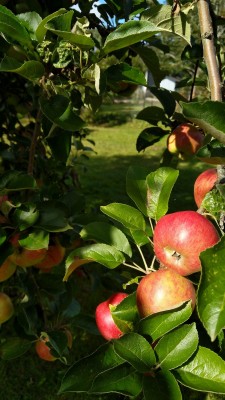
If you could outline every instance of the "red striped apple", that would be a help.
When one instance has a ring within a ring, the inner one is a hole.
[[[201,270],[200,253],[210,247],[214,246],[220,239],[218,232],[212,223],[198,212],[192,211],[178,211],[164,216],[160,218],[155,227],[153,240],[154,244],[154,250],[156,257],[162,266],[172,269],[180,274],[184,276],[197,272]]]
[[[197,178],[194,183],[194,197],[197,207],[199,208],[206,194],[213,189],[218,177],[216,168],[211,168],[202,172]]]
[[[160,312],[169,310],[178,307],[185,302],[191,300],[192,302],[192,309],[194,309],[196,301],[196,294],[194,286],[191,281],[172,270],[164,269],[152,272],[141,279],[138,286],[136,296],[138,310],[141,317],[145,317]]]
[[[168,137],[167,142],[167,147],[170,153],[180,155],[181,157],[190,156],[196,153],[199,148],[203,145],[204,135],[198,128],[193,125],[189,123],[182,123],[176,127]]]
[[[16,234],[10,238],[10,241],[14,249],[14,250],[13,254],[8,257],[12,262],[18,266],[23,267],[29,267],[34,265],[42,261],[46,254],[47,250],[47,249],[44,248],[35,250],[27,249],[19,245],[19,239],[20,235]]]
[[[107,340],[117,339],[123,335],[123,332],[118,328],[113,319],[110,309],[110,305],[117,305],[128,295],[125,293],[120,292],[114,294],[107,300],[101,303],[97,306],[95,314],[96,322],[99,331],[103,337]]]

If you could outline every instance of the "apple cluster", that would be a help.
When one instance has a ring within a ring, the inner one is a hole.
[[[219,233],[213,223],[203,215],[196,211],[188,210],[175,212],[162,216],[156,224],[153,237],[153,247],[156,258],[158,262],[158,269],[148,272],[139,282],[136,293],[136,302],[140,317],[144,318],[150,315],[179,307],[183,303],[190,300],[193,310],[196,303],[196,291],[194,285],[188,277],[188,276],[201,271],[200,253],[218,243],[220,239]],[[116,306],[128,295],[122,292],[113,294],[111,297],[98,305],[95,313],[96,323],[100,333],[106,340],[117,339],[124,334],[115,323],[111,313],[111,306]],[[194,197],[198,209],[207,192],[213,188],[217,179],[217,173],[216,169],[209,169],[199,175],[194,184]]]

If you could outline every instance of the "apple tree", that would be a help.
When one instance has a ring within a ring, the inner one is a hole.
[[[1,358],[8,359],[22,355],[35,344],[39,357],[49,361],[59,359],[66,364],[71,345],[70,322],[79,323],[80,307],[74,288],[74,281],[79,268],[91,262],[100,264],[111,272],[117,268],[119,275],[127,278],[121,285],[122,298],[117,303],[109,299],[96,315],[95,326],[119,333],[117,337],[107,335],[107,339],[95,352],[71,365],[62,380],[60,392],[86,392],[90,394],[117,393],[133,398],[147,399],[182,399],[182,386],[203,392],[225,393],[224,324],[224,179],[225,109],[223,101],[224,46],[219,27],[223,29],[224,19],[213,7],[213,2],[202,0],[196,2],[177,1],[161,4],[157,1],[107,1],[97,6],[98,14],[91,12],[94,1],[81,0],[60,2],[14,2],[10,1],[1,2],[0,11],[1,47],[0,78],[2,83],[0,152],[1,158],[0,192],[1,252],[0,285]],[[85,107],[97,112],[109,91],[116,93],[139,85],[146,86],[161,103],[160,107],[145,107],[136,117],[150,124],[137,138],[137,151],[141,151],[173,133],[173,148],[166,146],[161,166],[153,172],[129,166],[125,188],[132,204],[111,203],[101,207],[101,216],[91,217],[85,212],[85,200],[80,189],[76,166],[81,155],[87,155],[94,145],[88,138],[88,128],[84,116]],[[170,212],[170,202],[179,172],[170,162],[177,158],[195,157],[216,167],[217,178],[212,186],[205,191],[200,204],[193,210]],[[160,63],[159,51],[166,48],[162,40],[165,35],[184,44],[183,56],[195,65],[192,82],[185,83],[190,92],[189,97],[160,88],[160,82],[167,73]],[[139,57],[151,73],[155,84],[149,87],[144,73],[135,66],[134,57]],[[198,72],[206,88],[197,98]],[[198,18],[199,33],[192,31],[192,15]],[[197,139],[190,133],[193,129],[198,132]],[[192,51],[197,40],[199,52]]]

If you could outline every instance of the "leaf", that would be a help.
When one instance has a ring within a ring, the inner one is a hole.
[[[123,336],[119,339],[114,342],[114,348],[117,354],[122,358],[132,365],[134,368],[140,372],[146,372],[150,370],[156,362],[155,354],[151,346],[147,340],[142,336],[136,333],[128,333]]]
[[[161,337],[167,333],[185,322],[189,319],[192,314],[191,302],[186,303],[175,309],[155,314],[145,318],[140,321],[138,332],[145,335],[149,335],[152,339],[154,341]]]
[[[176,368],[181,365],[189,359],[193,354],[196,350],[198,345],[198,334],[195,323],[189,325],[183,325],[162,337],[156,345],[155,347],[155,351],[158,357],[160,365],[162,369],[172,369]]]
[[[64,376],[62,380],[60,389],[59,394],[67,392],[90,392],[93,382],[98,375],[105,371],[110,370],[115,367],[124,363],[124,360],[119,357],[115,352],[112,343],[107,342],[107,343],[100,347],[92,354],[78,361],[70,367]]]
[[[160,64],[158,56],[152,48],[140,45],[141,46],[136,45],[138,46],[132,46],[132,50],[139,55],[153,76],[154,82],[158,87],[161,81],[165,76],[165,74],[160,67]]]
[[[110,269],[114,269],[125,261],[124,255],[120,251],[113,247],[106,244],[100,243],[92,244],[78,248],[71,252],[69,256],[66,261],[66,267],[69,268],[69,264],[72,264],[77,258],[85,260],[94,261],[103,265]]]
[[[43,230],[38,230],[38,229],[31,232],[30,232],[25,235],[21,236],[19,240],[19,244],[23,247],[30,250],[36,250],[46,248],[47,250],[49,243],[49,233],[48,233]]]
[[[81,266],[86,264],[92,262],[92,260],[86,259],[81,259],[77,257],[76,259],[74,256],[72,262],[69,254],[68,260],[67,258],[66,263],[66,267],[64,276],[62,280],[66,282],[71,274],[78,268]]]
[[[65,130],[72,131],[72,132],[80,130],[84,126],[84,122],[74,111],[71,104],[69,99],[64,96],[60,95],[54,95],[49,99],[42,97],[40,100],[40,104],[43,114],[51,121],[60,127]]]
[[[40,215],[38,220],[36,224],[36,227],[40,229],[45,230],[49,232],[64,232],[73,228],[69,225],[67,217],[67,211],[62,203],[56,203],[49,201],[45,202],[43,202],[39,207]]]
[[[148,173],[148,170],[142,167],[136,166],[130,166],[128,169],[126,176],[126,190],[128,195],[134,202],[141,212],[146,216],[147,216],[147,192],[146,177]]]
[[[208,143],[201,147],[195,154],[201,161],[206,162],[210,164],[216,165],[217,164],[224,164],[225,162],[225,145],[217,140],[218,139],[213,139]]]
[[[133,20],[124,23],[118,28],[114,31],[108,35],[103,48],[104,53],[106,54],[119,49],[130,46],[140,41],[148,39],[154,35],[162,31],[162,29],[155,26],[152,22],[148,21],[141,21]]]
[[[32,204],[28,204],[24,203],[21,207],[15,209],[15,210],[12,215],[12,219],[14,223],[18,226],[19,230],[21,231],[35,224],[39,216],[39,212],[36,208],[36,205]]]
[[[183,110],[183,114],[186,118],[194,123],[202,129],[206,133],[211,135],[217,139],[222,143],[225,144],[225,104],[221,102],[217,101],[207,101],[203,102],[198,102],[186,103],[182,102],[180,103]]]
[[[136,322],[138,318],[138,311],[136,301],[136,292],[134,292],[123,299],[122,303],[121,301],[117,306],[110,306],[111,315],[112,315],[114,321],[119,328],[122,332],[127,333],[133,330],[134,329],[134,325]]]
[[[0,191],[2,191],[5,193],[12,191],[20,191],[26,189],[36,189],[37,187],[35,179],[31,176],[22,172],[16,171],[7,171],[0,176]]]
[[[49,15],[48,15],[41,21],[36,30],[36,36],[37,40],[39,43],[43,41],[47,31],[46,24],[52,19],[59,15],[61,15],[68,12],[67,11],[67,10],[63,8],[61,8],[55,12]]]
[[[169,167],[161,167],[156,170],[148,175],[146,179],[148,188],[148,199],[147,210],[149,217],[158,220],[167,213],[169,200],[172,189],[179,175],[179,171]]]
[[[31,347],[32,345],[32,341],[18,337],[12,337],[10,338],[9,338],[4,342],[0,345],[0,357],[5,361],[14,359],[21,356],[27,352]]]
[[[182,384],[191,388],[195,390],[203,391],[204,392],[225,393],[225,361],[212,351],[210,349],[200,346],[197,351],[189,361],[177,369],[173,370],[173,373],[178,381]]]
[[[163,88],[151,87],[150,89],[152,94],[160,101],[163,107],[166,114],[170,117],[172,116],[175,110],[176,104],[176,102],[173,96],[169,90]]]
[[[214,341],[225,325],[225,294],[224,290],[225,282],[225,277],[223,271],[225,264],[225,249],[224,245],[225,241],[225,237],[223,237],[220,242],[213,247],[206,250],[200,254],[202,268],[201,277],[197,297],[198,298],[197,307],[198,314],[201,321],[208,333],[212,341]]]
[[[137,151],[139,152],[144,150],[148,147],[153,145],[158,142],[167,134],[168,134],[168,131],[161,128],[157,126],[145,128],[139,135],[137,139],[136,146]]]
[[[0,63],[0,71],[3,72],[11,72],[16,73],[29,80],[34,81],[39,79],[44,75],[45,71],[43,64],[41,62],[32,60],[30,61],[26,61],[22,63],[15,59],[11,57],[7,56],[5,56]]]
[[[170,124],[170,123],[167,116],[166,117],[165,111],[161,108],[157,106],[150,106],[143,109],[137,114],[136,118],[142,120],[143,120],[153,125],[157,124],[160,121],[165,122]]]
[[[146,86],[146,81],[144,73],[137,68],[133,67],[128,64],[123,62],[115,65],[110,66],[106,71],[107,81],[108,84],[112,85],[118,82],[119,81],[133,83],[139,85]]]
[[[143,383],[143,390],[144,396],[143,400],[178,400],[182,400],[182,395],[178,383],[170,371],[160,371],[155,374],[149,373],[144,376]]]
[[[100,207],[101,211],[110,217],[116,220],[121,223],[127,228],[129,229],[140,230],[144,231],[145,229],[145,221],[143,216],[140,211],[135,208],[125,204],[119,203],[112,203],[108,205]]]
[[[31,40],[29,35],[25,28],[20,22],[18,18],[7,8],[1,5],[0,6],[0,30],[2,34],[8,36],[14,40],[30,48],[32,47]]]
[[[111,392],[123,394],[127,396],[137,396],[141,392],[142,388],[142,376],[136,373],[130,366],[126,365],[120,365],[112,369],[106,371],[98,375],[95,380],[90,391],[92,393],[107,393]]]
[[[94,222],[85,226],[80,232],[80,236],[85,240],[93,240],[104,243],[110,245],[114,247],[118,250],[126,254],[130,257],[132,256],[132,250],[129,243],[128,239],[122,231],[116,227],[108,223],[100,222]]]
[[[22,13],[17,15],[17,17],[25,27],[26,29],[29,33],[32,40],[36,40],[36,37],[35,32],[42,20],[41,16],[36,12],[34,11],[30,12],[28,12]]]

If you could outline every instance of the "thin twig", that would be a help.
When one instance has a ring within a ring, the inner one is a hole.
[[[124,265],[128,267],[139,271],[144,273],[145,275],[146,273],[146,271],[140,267],[137,267],[131,264],[129,264],[125,262],[123,262],[123,266]]]
[[[29,153],[28,170],[28,174],[33,176],[34,166],[35,153],[36,151],[37,140],[40,134],[40,126],[41,114],[41,110],[39,109],[37,113],[35,126],[32,139]]]

